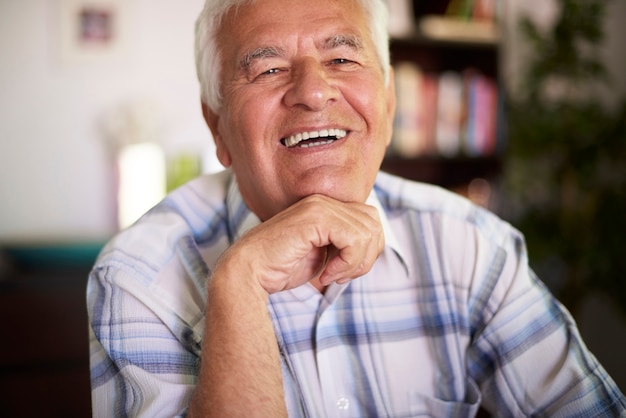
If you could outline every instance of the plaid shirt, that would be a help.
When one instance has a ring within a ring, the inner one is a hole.
[[[346,285],[331,285],[323,295],[309,285],[271,295],[268,305],[281,354],[286,402],[291,417],[465,417],[475,415],[480,405],[498,416],[626,416],[626,401],[610,377],[586,349],[570,316],[529,269],[523,237],[512,227],[490,213],[449,192],[428,185],[410,182],[381,173],[368,202],[379,209],[387,243],[385,250],[368,274]],[[231,243],[260,222],[244,204],[230,170],[217,174],[204,176],[176,190],[137,223],[113,239],[102,252],[89,279],[88,306],[90,315],[92,396],[94,416],[184,416],[197,379],[204,326],[206,280],[218,257]]]

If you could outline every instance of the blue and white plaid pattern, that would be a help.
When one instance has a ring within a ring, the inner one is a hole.
[[[270,296],[269,307],[281,352],[286,400],[291,417],[436,417],[473,416],[481,404],[498,416],[626,416],[626,401],[609,376],[585,348],[569,315],[529,270],[523,239],[513,227],[457,196],[432,186],[409,182],[381,173],[368,203],[379,207],[388,245],[370,273],[346,285],[331,285],[323,296],[309,285]],[[184,416],[197,378],[205,303],[205,283],[218,257],[232,241],[260,222],[244,205],[230,171],[199,178],[174,192],[132,227],[118,235],[104,249],[89,279],[88,299],[91,327],[91,367],[94,416]]]

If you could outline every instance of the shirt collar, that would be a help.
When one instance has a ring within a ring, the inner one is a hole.
[[[409,275],[409,270],[407,260],[404,255],[404,253],[396,235],[393,230],[386,212],[383,208],[381,203],[377,195],[373,189],[366,200],[366,204],[375,207],[378,211],[385,239],[385,245],[393,251],[402,263],[405,269],[407,276]]]
[[[233,241],[237,240],[250,230],[261,223],[260,219],[247,207],[240,193],[234,174],[227,194],[228,219],[233,235]],[[408,276],[409,272],[408,265],[401,246],[392,228],[386,213],[379,199],[374,190],[372,190],[366,201],[366,204],[375,207],[378,211],[385,239],[385,245],[393,251],[402,263]]]
[[[248,231],[261,223],[260,219],[248,208],[244,201],[238,188],[238,185],[234,175],[232,175],[227,195],[228,222],[232,233],[232,240],[233,242],[239,239]]]

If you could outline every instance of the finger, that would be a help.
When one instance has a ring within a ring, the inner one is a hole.
[[[376,210],[373,213],[371,209],[359,210],[362,215],[353,216],[343,229],[332,230],[329,239],[337,249],[336,257],[329,260],[320,279],[321,283],[326,285],[333,281],[343,283],[366,274],[371,268],[384,247],[384,235]]]

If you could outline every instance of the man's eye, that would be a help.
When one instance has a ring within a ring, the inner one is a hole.
[[[270,69],[258,72],[257,71],[256,75],[251,78],[256,81],[260,81],[265,80],[269,78],[270,79],[279,74],[283,72],[281,68],[270,68]]]
[[[276,68],[272,68],[260,74],[261,75],[269,75],[276,74],[280,72],[280,69]]]
[[[351,63],[352,61],[348,59],[344,58],[335,58],[337,59],[333,59],[332,62],[334,64],[344,64]]]

